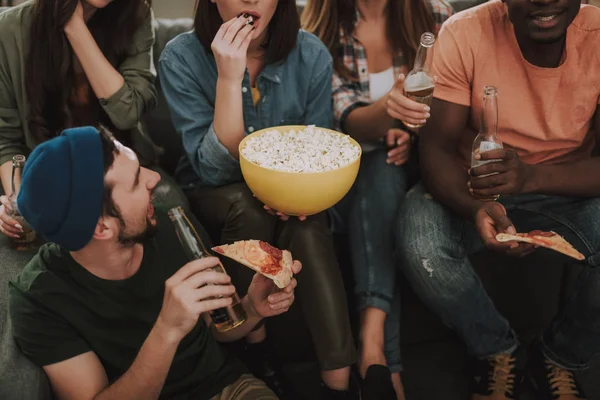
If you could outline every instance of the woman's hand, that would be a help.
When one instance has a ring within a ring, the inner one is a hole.
[[[416,102],[408,98],[404,94],[404,86],[405,76],[401,74],[391,90],[388,94],[386,104],[388,115],[401,121],[416,125],[425,124],[430,115],[429,113],[430,107],[426,105]]]
[[[276,216],[283,221],[288,221],[290,217],[290,216],[281,212],[273,210],[269,207],[266,205],[264,205],[264,209],[270,214],[274,216]],[[307,217],[305,215],[301,215],[297,218],[301,221],[305,221]]]
[[[15,238],[19,238],[23,231],[22,226],[15,220],[8,215],[8,211],[12,211],[10,203],[8,197],[3,195],[4,196],[0,196],[0,232],[9,237]]]
[[[386,161],[389,164],[394,164],[398,166],[405,164],[409,159],[411,147],[411,137],[409,133],[403,130],[393,128],[388,131],[386,138],[387,145],[391,150],[388,151],[388,157]]]
[[[78,27],[85,26],[87,21],[92,17],[96,10],[96,8],[86,4],[85,7],[81,1],[78,1],[74,12],[70,19],[65,25],[64,30],[67,34],[75,32]]]
[[[217,66],[219,79],[235,83],[241,83],[243,79],[246,66],[247,51],[253,35],[254,26],[246,23],[247,19],[242,16],[240,16],[222,24],[211,45]]]

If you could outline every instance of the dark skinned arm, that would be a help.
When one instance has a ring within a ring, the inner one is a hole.
[[[469,173],[474,177],[469,183],[475,196],[484,196],[529,193],[539,193],[549,195],[581,197],[600,197],[600,157],[594,157],[577,162],[555,165],[530,165],[521,161],[516,151],[509,149],[504,149],[481,153],[481,160],[498,159],[503,161],[487,164],[474,169]],[[600,107],[596,109],[593,124],[596,136],[596,144],[600,146]],[[497,174],[482,178],[477,177],[491,173]]]
[[[467,188],[467,174],[459,152],[459,145],[462,137],[465,133],[470,110],[469,107],[437,99],[433,99],[431,117],[426,125],[421,130],[419,143],[420,165],[424,182],[434,198],[455,212],[471,221],[482,202],[473,198]]]

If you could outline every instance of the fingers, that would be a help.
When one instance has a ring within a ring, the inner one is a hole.
[[[233,43],[233,42],[235,38],[238,33],[244,26],[246,22],[246,18],[242,18],[244,17],[242,15],[234,20],[232,24],[228,27],[226,32],[223,38],[223,41],[227,44]]]
[[[228,30],[239,18],[240,17],[235,17],[237,18],[233,18],[226,22],[221,25],[215,37],[217,39],[223,40]]]
[[[427,112],[424,111],[425,105],[418,103],[408,99],[403,96],[405,100],[411,104],[416,104],[419,108],[416,110],[407,109],[405,106],[398,104],[392,101],[391,96],[388,100],[387,105],[387,111],[390,116],[397,119],[413,124],[417,125],[426,123],[427,118],[430,116],[429,112],[429,108],[427,108]]]
[[[493,198],[500,195],[512,194],[513,190],[512,191],[512,186],[508,184],[497,186],[491,188],[477,189],[469,189],[470,193],[475,197],[486,199]]]
[[[295,298],[293,294],[292,294],[279,293],[277,299],[272,302],[271,299],[271,295],[269,298],[269,308],[273,311],[279,311],[283,312],[287,311],[292,304]],[[284,294],[287,296],[283,297]]]
[[[473,178],[468,181],[467,184],[470,189],[485,189],[503,185],[508,184],[510,180],[509,174],[503,173],[495,173],[492,175],[479,178]]]
[[[506,254],[510,256],[522,258],[534,252],[537,248],[535,245],[528,243],[509,242],[510,246],[508,250],[505,251]]]
[[[389,147],[398,146],[410,141],[410,134],[402,129],[393,128],[388,130],[386,137],[386,142]]]
[[[302,269],[302,264],[300,261],[294,260],[292,266],[292,271],[294,275],[298,274]]]
[[[202,301],[195,303],[195,312],[199,314],[212,311],[232,305],[233,301],[232,297],[225,297],[221,298],[216,298]]]
[[[276,211],[272,209],[269,206],[265,205],[263,207],[270,215],[277,216],[280,220],[285,222],[289,220],[290,216],[282,212]],[[297,217],[300,221],[304,221],[307,219],[307,215],[301,215]]]
[[[231,297],[235,292],[235,287],[231,285],[207,285],[193,290],[192,299],[195,301],[201,301],[221,297]]]
[[[404,85],[405,79],[406,78],[404,74],[400,74],[397,79],[395,83],[394,82],[394,87],[399,89],[402,90],[404,89]]]
[[[497,203],[496,202],[497,206],[495,207],[488,208],[488,214],[493,220],[496,227],[498,231],[507,233],[512,234],[516,234],[516,230],[514,226],[508,217],[504,208],[504,207]]]
[[[233,49],[239,49],[243,48],[245,42],[250,43],[253,34],[254,26],[249,24],[245,24],[242,28],[237,34],[232,44]]]
[[[3,196],[0,196],[0,204],[5,207],[6,210],[12,211],[12,209],[9,198],[5,195],[1,195]]]
[[[492,162],[469,169],[469,175],[474,177],[483,176],[495,173],[502,173],[506,172],[510,169],[506,162],[497,161],[499,162]],[[487,153],[482,153],[485,154]]]
[[[491,150],[480,153],[475,155],[475,159],[480,160],[499,160],[499,159],[508,161],[517,158],[517,154],[515,150],[511,149],[498,149],[496,150]]]
[[[219,259],[215,257],[209,257],[199,260],[195,260],[185,265],[181,268],[170,278],[166,282],[167,286],[175,286],[187,279],[191,276],[201,271],[217,266],[219,263]]]
[[[201,287],[205,285],[211,284],[216,285],[225,285],[231,283],[231,278],[227,274],[213,270],[210,270],[197,273],[184,280],[184,285],[188,287],[193,289]]]
[[[15,227],[8,225],[1,220],[0,221],[0,232],[5,235],[9,237],[15,238],[19,238],[20,236],[20,231]]]
[[[408,159],[410,154],[410,143],[406,143],[391,150],[387,154],[388,157],[386,161],[389,164],[401,165],[405,163]]]

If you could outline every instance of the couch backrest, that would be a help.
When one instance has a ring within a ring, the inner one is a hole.
[[[156,85],[158,97],[157,102],[157,107],[152,111],[146,114],[143,119],[144,128],[155,144],[163,148],[164,152],[160,159],[160,165],[166,172],[172,175],[179,160],[183,153],[183,149],[181,143],[181,139],[173,127],[166,101],[161,89],[160,80],[160,76],[157,76]],[[153,50],[153,56],[155,67],[158,68],[158,61],[161,53],[168,42],[181,33],[192,30],[193,20],[189,18],[181,19],[163,19],[157,18],[154,23],[155,33],[155,42]]]

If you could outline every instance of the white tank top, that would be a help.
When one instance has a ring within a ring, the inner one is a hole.
[[[390,68],[381,72],[377,73],[369,73],[370,89],[370,98],[373,103],[378,100],[391,90],[395,82],[394,77],[394,71],[392,66]]]

